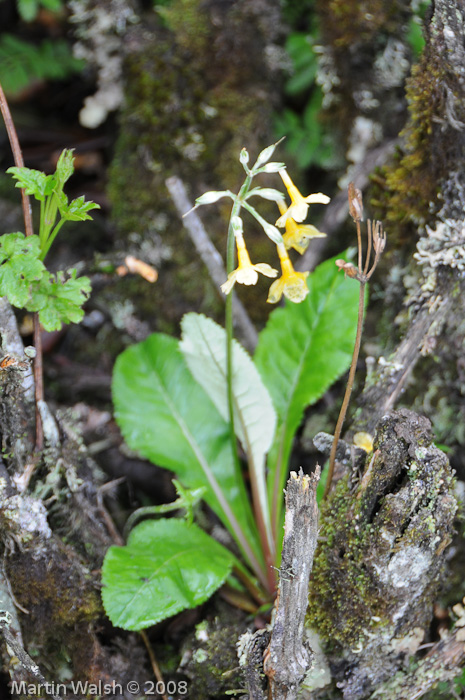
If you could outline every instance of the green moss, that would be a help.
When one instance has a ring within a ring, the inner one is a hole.
[[[421,628],[429,622],[430,602],[436,593],[442,578],[442,553],[450,542],[453,517],[456,505],[452,495],[452,475],[445,456],[431,444],[431,434],[428,421],[404,410],[392,417],[387,416],[378,424],[373,455],[367,457],[363,474],[354,473],[341,479],[329,501],[322,509],[320,533],[309,590],[308,625],[319,633],[327,645],[327,649],[337,654],[351,650],[358,655],[360,646],[375,648],[371,631],[382,626],[387,634],[401,638],[412,624]],[[393,624],[404,604],[405,585],[411,580],[421,593],[402,616],[402,623]]]
[[[398,31],[398,3],[394,2],[387,3],[383,0],[366,1],[352,0],[331,0],[327,2],[318,2],[318,11],[324,23],[324,30],[330,37],[332,45],[338,49],[353,49],[354,45],[371,42],[382,32],[391,32]]]
[[[233,617],[230,610],[225,618],[218,618],[211,622],[204,621],[196,627],[195,639],[189,640],[189,646],[193,644],[194,649],[186,670],[187,675],[191,678],[189,689],[190,694],[198,700],[209,700],[213,697],[223,697],[227,690],[234,690],[244,686],[244,682],[238,666],[236,643],[244,630],[243,623],[238,622],[236,613]]]
[[[451,165],[456,163],[457,131],[446,127],[450,121],[448,113],[451,109],[451,99],[459,103],[457,97],[460,93],[455,72],[448,65],[448,57],[442,43],[441,32],[436,32],[433,20],[425,48],[418,64],[413,67],[406,91],[410,114],[408,123],[401,135],[405,141],[402,151],[399,151],[393,163],[378,174],[377,181],[380,186],[375,192],[371,203],[378,208],[377,215],[384,219],[403,223],[410,221],[425,223],[434,218],[442,203],[437,199],[441,180],[449,173]]]
[[[336,492],[322,514],[322,526],[313,566],[312,579],[310,583],[309,603],[307,624],[317,630],[324,640],[331,645],[356,646],[364,635],[364,629],[373,617],[381,619],[375,623],[382,625],[385,611],[382,598],[364,569],[364,558],[366,551],[367,540],[370,536],[370,530],[365,527],[363,531],[357,524],[361,514],[360,503],[354,506],[345,477],[337,486]]]
[[[125,104],[120,117],[121,127],[110,172],[108,192],[113,208],[115,224],[127,250],[127,238],[150,244],[160,260],[158,282],[153,287],[143,282],[135,282],[138,315],[157,329],[176,330],[182,313],[201,309],[219,319],[223,313],[221,301],[174,208],[165,185],[165,179],[174,174],[182,179],[192,200],[208,189],[238,189],[243,172],[237,158],[241,149],[246,144],[252,156],[271,141],[271,95],[279,89],[271,80],[263,49],[271,31],[266,18],[243,16],[245,11],[230,5],[219,8],[222,20],[214,23],[201,0],[175,0],[161,12],[166,26],[136,27],[125,63]],[[230,209],[220,204],[202,209],[201,216],[209,235],[220,252],[225,251],[227,225]],[[237,44],[236,51],[231,51],[230,44]]]
[[[166,7],[160,7],[158,10],[159,14],[164,18],[168,26],[176,36],[178,41],[181,46],[195,55],[202,54],[206,50],[211,33],[204,13],[198,0],[179,0]]]
[[[389,206],[386,213],[386,219],[393,221],[415,220],[423,222],[428,214],[430,202],[436,210],[440,207],[437,197],[440,179],[444,172],[438,171],[438,159],[433,157],[433,134],[435,123],[443,109],[443,86],[445,77],[444,64],[437,56],[428,52],[424,53],[420,63],[413,68],[411,77],[407,84],[407,97],[409,104],[410,120],[402,135],[406,140],[405,153],[391,168],[387,168],[385,172],[386,183],[389,195]]]
[[[93,582],[90,576],[84,581],[80,575],[77,582],[70,573],[78,571],[63,550],[61,553],[57,550],[52,566],[49,566],[47,561],[26,556],[12,557],[8,562],[8,574],[10,579],[14,581],[16,598],[30,613],[26,621],[33,627],[35,636],[44,639],[50,636],[65,639],[74,626],[81,622],[90,623],[102,614],[101,602],[94,588]]]

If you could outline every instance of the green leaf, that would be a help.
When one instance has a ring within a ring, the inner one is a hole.
[[[67,40],[57,38],[44,40],[38,46],[27,40],[21,39],[11,34],[3,33],[0,37],[0,82],[5,92],[10,95],[15,95],[35,82],[47,80],[62,79],[82,70],[84,66],[84,61],[74,58],[70,45]]]
[[[269,394],[251,358],[243,347],[234,339],[233,344],[233,394],[235,427],[237,435],[250,459],[260,465],[271,446],[276,425],[276,414]],[[226,331],[211,319],[201,314],[187,313],[181,321],[182,335],[180,347],[191,373],[213,402],[221,415],[225,420],[229,419],[226,360]]]
[[[40,171],[23,167],[9,167],[6,172],[18,180],[15,187],[24,188],[27,195],[31,195],[40,201],[44,201],[46,197],[52,194],[57,181],[53,175],[47,175]]]
[[[58,184],[61,189],[64,185],[74,172],[74,162],[73,149],[64,149],[61,154],[58,160],[56,167],[56,179]]]
[[[179,349],[178,341],[163,334],[153,334],[144,341],[125,350],[116,361],[113,377],[113,395],[116,419],[129,446],[154,463],[173,471],[184,485],[192,489],[206,487],[205,500],[231,532],[255,570],[260,567],[252,562],[260,547],[256,530],[244,485],[236,476],[230,438],[229,425],[220,415],[202,388],[193,378]]]
[[[266,521],[269,512],[266,493],[265,470],[265,457],[272,444],[276,425],[276,414],[269,394],[252,360],[245,350],[237,341],[233,341],[233,376],[232,380],[234,411],[234,424],[237,435],[247,455],[250,470],[254,473],[261,509]],[[180,346],[190,371],[209,396],[225,420],[229,420],[227,386],[226,331],[211,319],[200,314],[188,313],[182,318],[182,340]]]
[[[276,523],[280,521],[281,495],[287,475],[289,457],[295,433],[301,422],[305,408],[318,400],[332,383],[338,379],[349,367],[353,350],[357,322],[359,287],[356,281],[344,277],[336,267],[333,258],[319,265],[308,279],[309,294],[301,304],[286,303],[285,308],[276,309],[271,313],[265,329],[261,332],[254,359],[262,377],[271,394],[278,416],[278,426],[272,451],[268,461],[269,471],[268,480],[269,492],[275,494]]]
[[[185,521],[174,519],[141,522],[132,532],[125,547],[111,546],[105,557],[102,570],[102,597],[105,610],[113,624],[128,630],[142,630],[184,610],[193,608],[207,600],[223,583],[232,569],[234,558],[230,552],[195,525],[188,525]]]
[[[84,315],[82,306],[88,298],[91,290],[90,280],[84,276],[77,278],[75,269],[70,269],[66,272],[69,276],[66,280],[64,272],[59,271],[56,277],[47,271],[38,282],[31,284],[31,299],[27,305],[28,311],[39,311],[39,320],[46,331],[60,330],[63,323],[67,324],[71,322],[77,323],[81,321]]]
[[[312,44],[312,40],[307,34],[295,33],[289,36],[286,44],[286,48],[291,58],[293,65],[293,74],[286,84],[285,89],[288,94],[295,95],[309,89],[313,84],[315,80],[318,68],[318,61]]]
[[[81,196],[68,203],[68,199],[62,192],[59,198],[59,203],[58,205],[60,213],[63,219],[71,221],[78,221],[91,220],[92,218],[87,212],[94,209],[100,209],[100,205],[91,201],[86,202],[84,196]]]
[[[63,4],[61,0],[18,0],[17,6],[21,19],[28,22],[33,21],[37,15],[41,5],[52,12],[58,12],[63,8]]]
[[[21,18],[25,21],[30,21],[34,20],[38,12],[39,6],[38,0],[18,0],[18,11]]]
[[[23,233],[18,232],[0,236],[0,296],[7,296],[10,303],[18,308],[24,308],[28,301],[31,281],[39,280],[46,270],[43,264],[39,259],[40,253],[40,244],[38,236],[26,237]]]

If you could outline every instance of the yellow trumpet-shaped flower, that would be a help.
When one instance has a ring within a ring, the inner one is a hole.
[[[302,222],[306,217],[308,212],[309,204],[318,203],[326,204],[330,201],[329,197],[321,193],[311,194],[305,198],[294,184],[285,169],[280,169],[279,173],[287,190],[291,200],[291,204],[285,213],[277,220],[276,225],[280,227],[285,227],[286,222],[290,217],[296,222]]]
[[[267,301],[269,303],[274,303],[279,302],[283,295],[296,304],[303,301],[309,292],[306,281],[309,272],[296,272],[290,260],[284,244],[278,244],[277,247],[282,270],[282,276],[271,285]]]
[[[273,278],[278,275],[278,271],[273,268],[269,265],[265,263],[252,264],[241,233],[235,232],[238,258],[238,267],[228,275],[228,279],[220,288],[226,295],[230,293],[235,283],[247,285],[255,285],[258,280],[258,272],[268,277]]]
[[[301,254],[303,254],[308,247],[310,239],[313,238],[326,237],[325,233],[320,232],[317,228],[312,225],[297,224],[293,218],[287,217],[285,223],[285,227],[286,231],[283,235],[283,239],[286,249],[293,248]],[[286,204],[281,200],[277,202],[282,215],[286,215],[287,209]]]

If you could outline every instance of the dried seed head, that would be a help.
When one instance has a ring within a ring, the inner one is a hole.
[[[348,191],[349,211],[351,216],[355,222],[363,221],[363,205],[362,194],[360,190],[356,188],[353,182],[349,182]]]
[[[344,271],[345,275],[351,278],[356,278],[358,274],[358,270],[353,264],[342,259],[338,259],[334,262],[339,269]]]
[[[386,243],[386,235],[383,229],[382,222],[378,221],[375,221],[372,230],[373,243],[373,247],[375,252],[378,257],[383,253]]]

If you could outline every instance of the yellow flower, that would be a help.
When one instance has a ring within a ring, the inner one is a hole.
[[[373,437],[369,433],[365,432],[359,432],[354,435],[353,440],[353,444],[358,447],[370,454],[373,450]]]
[[[325,233],[320,232],[317,228],[312,225],[297,224],[294,219],[289,217],[285,222],[285,227],[286,231],[283,235],[283,239],[286,249],[293,248],[301,254],[303,254],[308,247],[310,239],[313,238],[326,237]],[[277,202],[282,215],[286,215],[287,209],[285,204],[282,200]]]
[[[228,279],[220,288],[226,295],[230,293],[235,283],[247,285],[255,285],[258,280],[258,272],[268,277],[272,278],[277,276],[279,272],[266,263],[252,264],[241,233],[235,232],[238,257],[238,267],[228,275]]]
[[[284,294],[291,302],[298,303],[303,301],[309,292],[306,281],[309,272],[296,272],[293,267],[283,243],[277,245],[282,271],[282,276],[271,285],[267,301],[269,303],[275,303],[279,301]]]
[[[279,173],[285,185],[291,200],[291,204],[285,213],[277,220],[276,225],[283,228],[288,218],[292,218],[296,222],[302,222],[306,217],[308,212],[309,204],[318,203],[327,204],[331,198],[321,193],[311,194],[305,198],[294,184],[285,169],[281,169]]]

